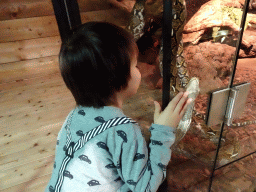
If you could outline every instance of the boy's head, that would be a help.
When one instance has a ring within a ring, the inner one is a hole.
[[[131,34],[123,29],[110,23],[100,22],[88,22],[73,30],[73,33],[68,40],[62,43],[59,58],[61,74],[67,87],[72,93],[76,101],[76,105],[99,108],[111,104],[110,99],[114,93],[126,88],[131,75],[130,70],[131,59],[136,55],[136,44]]]

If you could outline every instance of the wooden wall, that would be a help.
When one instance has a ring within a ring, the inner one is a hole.
[[[60,76],[58,65],[58,55],[61,43],[57,23],[55,18],[51,0],[0,0],[0,104],[1,102],[0,114],[0,191],[8,192],[21,191],[44,191],[52,172],[56,141],[57,134],[70,110],[74,107],[75,103],[70,93],[65,86]],[[120,2],[116,0],[78,0],[82,22],[93,21],[107,21],[122,26],[126,26],[129,12],[134,4],[135,0],[128,0]]]

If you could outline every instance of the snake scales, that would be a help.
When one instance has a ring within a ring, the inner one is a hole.
[[[182,32],[184,28],[186,17],[186,11],[185,0],[173,0],[172,4],[173,10],[173,18],[172,23],[173,27],[172,36],[172,45],[171,64],[170,71],[172,75],[171,82],[171,86],[172,88],[170,93],[171,99],[180,91],[184,90],[187,87],[190,80],[186,64],[183,53],[183,49]],[[132,10],[130,17],[129,23],[126,29],[132,33],[136,41],[137,41],[146,33],[151,30],[151,31],[155,31],[154,29],[152,30],[153,22],[155,20],[161,20],[162,15],[163,11],[163,6],[162,1],[156,0],[137,0]],[[162,75],[163,65],[162,63],[163,59],[163,44],[161,43],[159,55],[159,66]],[[256,123],[256,120],[252,121],[247,121],[239,123],[233,123],[232,126],[244,126]],[[188,110],[191,111],[187,113],[191,114],[186,116],[191,118],[192,113],[198,117],[205,119],[205,115],[204,115],[192,110]]]

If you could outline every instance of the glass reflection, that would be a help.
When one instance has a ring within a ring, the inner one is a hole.
[[[215,174],[212,187],[212,191],[223,191],[228,192],[241,191],[245,191],[252,192],[256,190],[256,154],[253,154],[239,161],[233,163],[221,169]]]

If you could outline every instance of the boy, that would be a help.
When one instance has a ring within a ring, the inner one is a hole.
[[[62,43],[59,57],[61,74],[67,86],[73,95],[76,101],[76,108],[71,111],[60,131],[58,135],[56,148],[54,169],[51,178],[45,191],[60,191],[79,192],[83,191],[94,192],[113,192],[117,191],[122,192],[134,191],[138,192],[151,191],[156,191],[166,176],[166,167],[171,157],[171,152],[170,147],[174,143],[175,137],[174,132],[186,109],[191,100],[187,98],[187,93],[179,93],[169,104],[163,112],[160,112],[160,107],[159,103],[155,102],[154,124],[150,127],[151,135],[150,152],[148,152],[145,140],[142,135],[139,126],[132,121],[126,124],[119,124],[104,131],[87,142],[84,142],[84,146],[73,152],[72,149],[76,148],[79,138],[81,142],[85,140],[86,133],[94,128],[103,124],[116,117],[126,117],[122,111],[122,105],[124,101],[136,93],[140,83],[141,75],[137,67],[138,49],[132,35],[123,29],[112,24],[100,22],[90,22],[82,25],[74,31],[72,35],[67,42]]]

